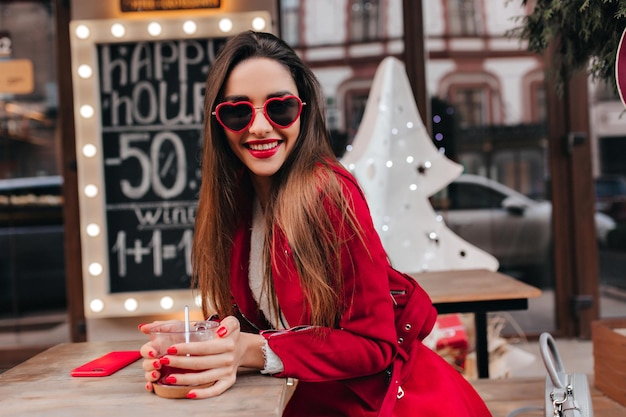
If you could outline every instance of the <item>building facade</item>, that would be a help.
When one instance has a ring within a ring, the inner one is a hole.
[[[546,163],[546,124],[547,114],[544,57],[527,51],[526,44],[510,34],[513,29],[521,24],[521,18],[531,10],[532,2],[525,6],[520,2],[504,2],[496,0],[437,0],[424,2],[424,34],[427,52],[426,67],[428,93],[431,98],[430,114],[438,120],[449,121],[446,113],[455,110],[454,126],[433,125],[433,138],[437,140],[437,129],[453,131],[455,137],[441,139],[449,157],[462,163],[468,172],[488,176],[532,197],[546,197],[546,179],[549,175]],[[337,143],[339,154],[343,145],[350,142],[358,128],[376,68],[383,58],[391,55],[402,59],[404,54],[402,0],[281,0],[281,34],[314,70],[320,79],[327,97],[328,121]],[[626,118],[620,116],[624,107],[614,92],[604,85],[590,82],[591,99],[590,106],[595,175],[612,174],[626,175],[626,167],[614,158],[625,146],[621,140],[626,132]]]

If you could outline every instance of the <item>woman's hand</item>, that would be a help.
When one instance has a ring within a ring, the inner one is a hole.
[[[173,373],[167,376],[167,383],[173,385],[197,385],[214,383],[211,387],[194,389],[188,394],[188,398],[207,398],[219,395],[235,384],[238,366],[243,366],[263,368],[264,361],[261,347],[264,342],[262,337],[257,335],[241,333],[239,322],[235,317],[229,316],[222,320],[216,331],[216,337],[206,341],[174,344],[167,349],[167,354],[161,358],[157,358],[157,352],[151,342],[144,344],[140,350],[144,360],[142,364],[147,382],[146,390],[153,391],[152,384],[160,378],[163,365],[191,370],[187,373]],[[141,326],[140,330],[148,335],[152,329],[173,323],[169,322],[155,322]]]
[[[153,391],[153,382],[157,381],[161,376],[160,370],[162,366],[157,355],[157,351],[153,346],[151,341],[146,343],[141,347],[140,352],[143,358],[142,367],[145,372],[145,378],[147,381],[145,388],[149,391]],[[161,327],[179,324],[184,327],[184,326],[180,321],[174,320],[168,321],[156,321],[146,324],[140,324],[138,328],[143,334],[150,335],[151,330]]]

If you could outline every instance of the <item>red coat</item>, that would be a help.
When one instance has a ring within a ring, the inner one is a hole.
[[[353,204],[369,253],[357,242],[350,240],[343,246],[344,292],[343,296],[347,307],[336,329],[323,328],[323,338],[319,330],[308,326],[310,313],[305,303],[288,242],[282,234],[276,237],[274,250],[277,261],[273,265],[274,285],[281,310],[291,328],[283,331],[266,331],[260,332],[268,341],[270,347],[282,360],[285,370],[276,377],[292,377],[298,379],[297,388],[285,410],[284,416],[304,417],[309,416],[327,417],[336,416],[378,416],[386,393],[390,399],[398,390],[390,380],[400,370],[393,370],[394,359],[398,351],[396,347],[398,337],[394,324],[394,310],[387,277],[388,265],[387,257],[373,224],[366,201],[354,178],[342,168],[335,168],[336,173]],[[392,415],[385,411],[384,416],[491,416],[483,402],[462,376],[435,353],[417,341],[408,363],[413,370],[401,385],[405,395],[396,402]],[[264,321],[250,290],[248,282],[251,219],[247,218],[236,232],[231,262],[231,288],[235,304],[247,320],[259,328],[265,328]],[[342,214],[329,208],[331,219],[339,226]],[[428,320],[420,331],[422,335],[429,334],[433,322]],[[428,298],[424,297],[425,308],[432,308]]]

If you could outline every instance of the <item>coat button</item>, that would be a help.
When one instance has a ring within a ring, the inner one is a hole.
[[[408,324],[405,324],[404,328],[407,332],[411,330],[412,327],[410,323],[406,323]]]
[[[401,337],[399,338],[398,339],[398,344],[402,344],[404,339]]]

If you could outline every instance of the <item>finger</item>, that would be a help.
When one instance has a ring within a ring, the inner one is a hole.
[[[153,370],[151,371],[146,371],[145,373],[145,377],[146,381],[151,382],[157,381],[160,377],[161,375],[159,371]]]
[[[187,395],[187,398],[192,399],[201,399],[215,397],[220,395],[232,386],[235,382],[235,378],[230,379],[220,380],[215,382],[212,386],[205,388],[201,388],[191,390]]]
[[[206,341],[176,344],[169,347],[167,351],[169,359],[174,359],[171,355],[175,355],[179,358],[187,358],[192,357],[194,358],[211,356],[234,352],[237,344],[236,332],[229,337],[222,339],[217,338]]]
[[[160,370],[162,366],[162,365],[159,359],[144,359],[142,362],[142,369],[147,372],[150,372],[156,370]]]
[[[187,385],[191,386],[198,385],[202,385],[220,380],[234,380],[237,375],[237,368],[232,366],[215,367],[198,369],[185,368],[191,372],[182,371],[182,373],[176,373],[168,374],[168,383],[175,385]]]
[[[145,385],[145,389],[150,392],[152,392],[154,391],[153,384],[152,382],[148,381]]]
[[[233,316],[228,316],[221,321],[220,326],[216,329],[216,334],[219,338],[223,338],[231,334],[240,330],[240,324],[237,318]]]
[[[197,356],[176,355],[167,355],[157,360],[161,366],[163,365],[167,365],[171,367],[199,371],[205,371],[217,369],[228,369],[228,371],[236,370],[235,352],[232,350],[228,350],[220,353],[213,353],[209,354],[205,353]],[[146,371],[157,369],[161,367],[152,369],[147,365]]]
[[[159,326],[166,322],[162,321],[153,321],[155,322],[147,323],[143,323],[138,325],[138,329],[143,333],[145,334],[149,334],[151,329],[157,326]]]
[[[157,355],[157,352],[152,345],[151,342],[150,342],[143,344],[140,350],[141,356],[147,359],[156,359]]]
[[[146,334],[150,334],[150,330],[157,329],[164,327],[180,326],[182,329],[183,323],[178,320],[168,320],[166,321],[156,321],[149,323],[145,324],[141,324],[137,327],[142,333]]]

